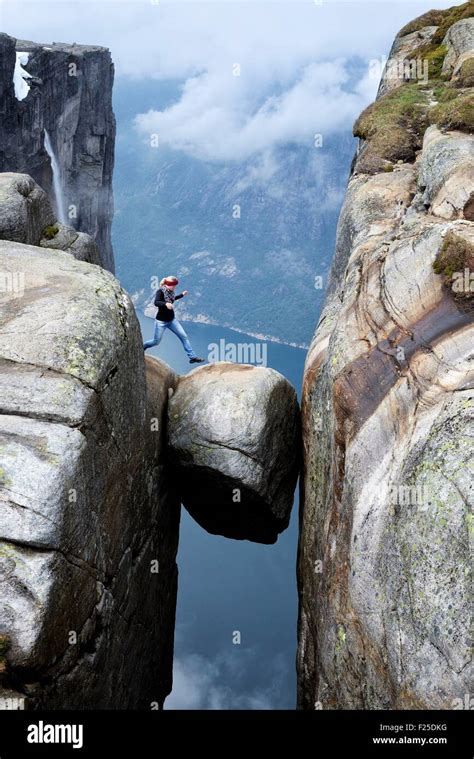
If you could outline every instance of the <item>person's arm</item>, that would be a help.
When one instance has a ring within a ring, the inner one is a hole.
[[[184,293],[180,293],[182,294],[179,294],[175,296],[175,300],[177,300],[184,297]]]
[[[163,293],[162,289],[158,289],[155,296],[154,305],[158,307],[162,307],[166,306],[166,302],[165,302]]]

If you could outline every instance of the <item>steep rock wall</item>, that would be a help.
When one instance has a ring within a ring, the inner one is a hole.
[[[339,221],[336,250],[327,301],[307,357],[302,401],[304,457],[298,575],[300,602],[298,662],[298,699],[300,708],[453,709],[469,692],[471,653],[469,630],[470,538],[472,499],[472,446],[474,397],[472,292],[468,274],[474,270],[472,213],[474,154],[472,91],[466,80],[456,80],[457,54],[473,60],[472,20],[454,16],[456,29],[444,23],[453,9],[427,17],[401,31],[392,54],[406,58],[423,55],[431,61],[429,82],[382,82],[378,100],[359,118],[354,132],[362,138]],[[440,74],[448,55],[451,81]],[[458,293],[454,284],[464,277],[464,291]],[[466,53],[466,37],[472,41]]]
[[[165,406],[176,377],[167,366],[151,358],[144,362],[140,330],[131,301],[110,273],[78,260],[67,252],[0,240],[1,270],[23,286],[0,291],[0,694],[25,696],[29,708],[149,708],[152,701],[161,704],[171,688],[174,624],[177,584],[176,552],[178,543],[179,501],[169,481],[165,460]]]
[[[114,71],[109,51],[101,47],[61,44],[41,45],[33,42],[16,40],[5,34],[0,35],[0,172],[17,172],[29,174],[55,200],[51,160],[45,147],[45,129],[49,134],[51,145],[58,163],[64,206],[67,211],[71,205],[76,208],[66,221],[78,231],[87,233],[97,242],[103,267],[113,272],[114,266],[111,239],[111,226],[113,214],[112,177],[114,161],[115,123],[112,107],[112,91]],[[17,52],[27,53],[29,59],[22,67],[30,77],[28,81],[29,91],[24,99],[17,99],[14,83]]]

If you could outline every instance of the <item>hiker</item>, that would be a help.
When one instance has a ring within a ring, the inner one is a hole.
[[[181,341],[190,363],[200,363],[205,360],[198,357],[194,351],[190,343],[187,335],[184,329],[180,323],[175,317],[173,304],[177,300],[187,295],[189,291],[185,290],[181,294],[175,295],[174,290],[180,281],[174,276],[168,276],[160,281],[160,287],[157,291],[153,304],[159,308],[156,317],[153,339],[144,343],[144,350],[151,347],[159,344],[166,328],[175,333]]]

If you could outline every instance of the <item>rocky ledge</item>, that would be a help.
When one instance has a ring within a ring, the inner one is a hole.
[[[0,175],[0,239],[14,241],[54,249],[64,250],[72,254],[76,259],[99,265],[102,263],[97,245],[91,237],[57,221],[49,196],[33,180],[30,176],[23,174],[5,173]]]

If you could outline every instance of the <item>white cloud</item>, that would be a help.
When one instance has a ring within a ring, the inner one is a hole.
[[[315,133],[327,134],[347,127],[375,93],[377,84],[367,77],[353,88],[346,89],[349,77],[346,63],[343,59],[329,62],[308,63],[294,82],[278,94],[274,94],[277,82],[269,76],[241,78],[234,84],[231,73],[222,67],[218,71],[206,72],[187,80],[180,101],[163,111],[150,111],[137,117],[136,124],[142,135],[158,134],[161,143],[201,159],[226,161],[231,160],[242,161],[256,153],[267,152],[266,162],[260,164],[260,170],[271,171],[271,158],[268,152],[273,148],[287,143],[311,143]]]
[[[285,74],[293,76],[295,69],[316,58],[325,59],[357,55],[368,59],[386,54],[396,32],[404,23],[431,7],[432,0],[404,3],[397,0],[344,2],[324,0],[320,7],[312,0],[230,1],[218,0],[214,2],[163,0],[155,4],[149,0],[122,1],[86,0],[2,0],[0,7],[1,30],[14,36],[46,43],[56,41],[106,45],[111,49],[118,73],[137,77],[182,78],[204,70],[213,70],[222,63],[246,62],[251,76],[258,69],[271,69],[278,77]],[[437,0],[437,8],[452,5],[453,0]]]
[[[111,49],[118,73],[138,77],[183,78],[204,70],[214,70],[223,63],[230,66],[235,62],[245,62],[250,76],[262,69],[273,71],[276,76],[293,76],[295,69],[316,58],[323,59],[358,56],[368,59],[386,54],[394,35],[403,24],[431,7],[432,0],[405,3],[394,0],[345,2],[324,0],[320,7],[312,0],[230,1],[218,0],[214,2],[163,0],[155,4],[149,0],[119,1],[89,0],[2,0],[0,7],[1,30],[16,37],[47,43],[58,41],[105,45]],[[448,7],[454,0],[438,0],[437,7]]]
[[[327,132],[347,127],[357,114],[374,96],[377,83],[368,76],[358,83],[350,82],[348,77],[354,57],[365,61],[385,55],[397,30],[407,21],[430,7],[432,0],[422,0],[409,4],[397,2],[341,2],[326,0],[319,6],[314,0],[258,2],[198,2],[161,1],[107,2],[26,2],[22,0],[5,0],[2,4],[2,29],[15,36],[46,42],[63,40],[110,46],[118,74],[134,78],[177,79],[184,82],[180,100],[163,111],[155,109],[138,116],[137,126],[144,135],[158,132],[163,143],[201,159],[214,160],[240,160],[264,152],[270,155],[274,147],[287,143],[308,141],[315,132]],[[237,62],[241,68],[241,76],[233,76],[233,67]],[[440,0],[438,6],[449,5],[451,0]]]
[[[237,656],[219,654],[214,661],[195,654],[175,659],[173,673],[173,689],[165,704],[165,710],[198,709],[222,710],[229,709],[275,709],[281,702],[281,690],[285,672],[283,661],[277,658],[268,674],[268,681],[264,687],[255,687],[251,689],[242,685],[240,678],[243,670],[251,665],[257,654],[253,650],[239,651]]]

